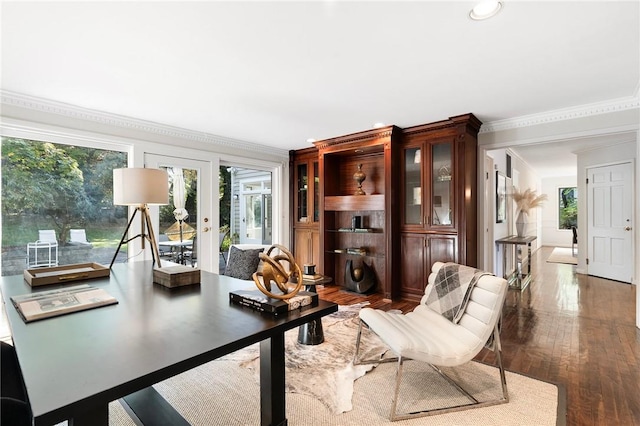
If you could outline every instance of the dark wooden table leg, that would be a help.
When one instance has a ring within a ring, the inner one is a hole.
[[[261,426],[287,426],[287,422],[285,408],[285,373],[284,332],[260,342],[260,388]]]
[[[105,404],[86,411],[78,415],[73,418],[68,420],[68,426],[81,426],[85,425],[90,426],[109,426],[109,415],[108,404]]]

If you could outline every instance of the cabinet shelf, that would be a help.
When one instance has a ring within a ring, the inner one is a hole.
[[[382,234],[384,231],[381,229],[365,228],[349,229],[351,228],[342,228],[338,229],[328,229],[327,232],[337,233],[356,234],[362,234],[366,235],[375,234]]]
[[[367,253],[369,252],[362,254],[353,253],[349,253],[344,249],[338,249],[334,250],[330,250],[326,252],[334,255],[342,255],[360,257],[380,258],[384,258],[386,256],[383,254],[377,254]]]
[[[372,210],[384,210],[385,208],[384,201],[385,203],[385,198],[384,194],[376,194],[372,195],[356,195],[334,196],[324,196],[324,209],[328,211],[349,211]]]

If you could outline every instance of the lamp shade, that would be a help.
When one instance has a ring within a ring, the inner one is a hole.
[[[113,199],[114,205],[133,205],[150,204],[161,205],[168,204],[169,199],[168,182],[168,175],[166,170],[146,168],[124,168],[113,170]]]

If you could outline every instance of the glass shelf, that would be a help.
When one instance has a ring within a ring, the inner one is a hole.
[[[355,229],[347,228],[342,228],[338,229],[328,229],[327,232],[337,233],[358,234],[362,235],[375,234],[380,234],[384,233],[382,229],[366,228],[359,228]]]
[[[347,253],[346,249],[338,249],[334,250],[330,250],[326,252],[331,254],[338,255],[344,255],[360,257],[382,258],[385,258],[384,254],[378,254],[366,253],[362,254],[352,253]]]

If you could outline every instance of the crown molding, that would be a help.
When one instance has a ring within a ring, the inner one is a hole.
[[[574,119],[583,118],[598,115],[640,108],[640,99],[637,94],[634,96],[615,99],[607,101],[548,111],[541,113],[500,120],[484,123],[481,128],[479,133],[488,133],[520,128]]]
[[[17,107],[35,111],[43,112],[120,128],[155,134],[167,137],[176,138],[232,148],[235,150],[240,149],[280,156],[288,158],[288,151],[255,143],[202,132],[194,131],[182,128],[100,111],[81,107],[70,104],[40,98],[0,89],[0,104]]]

